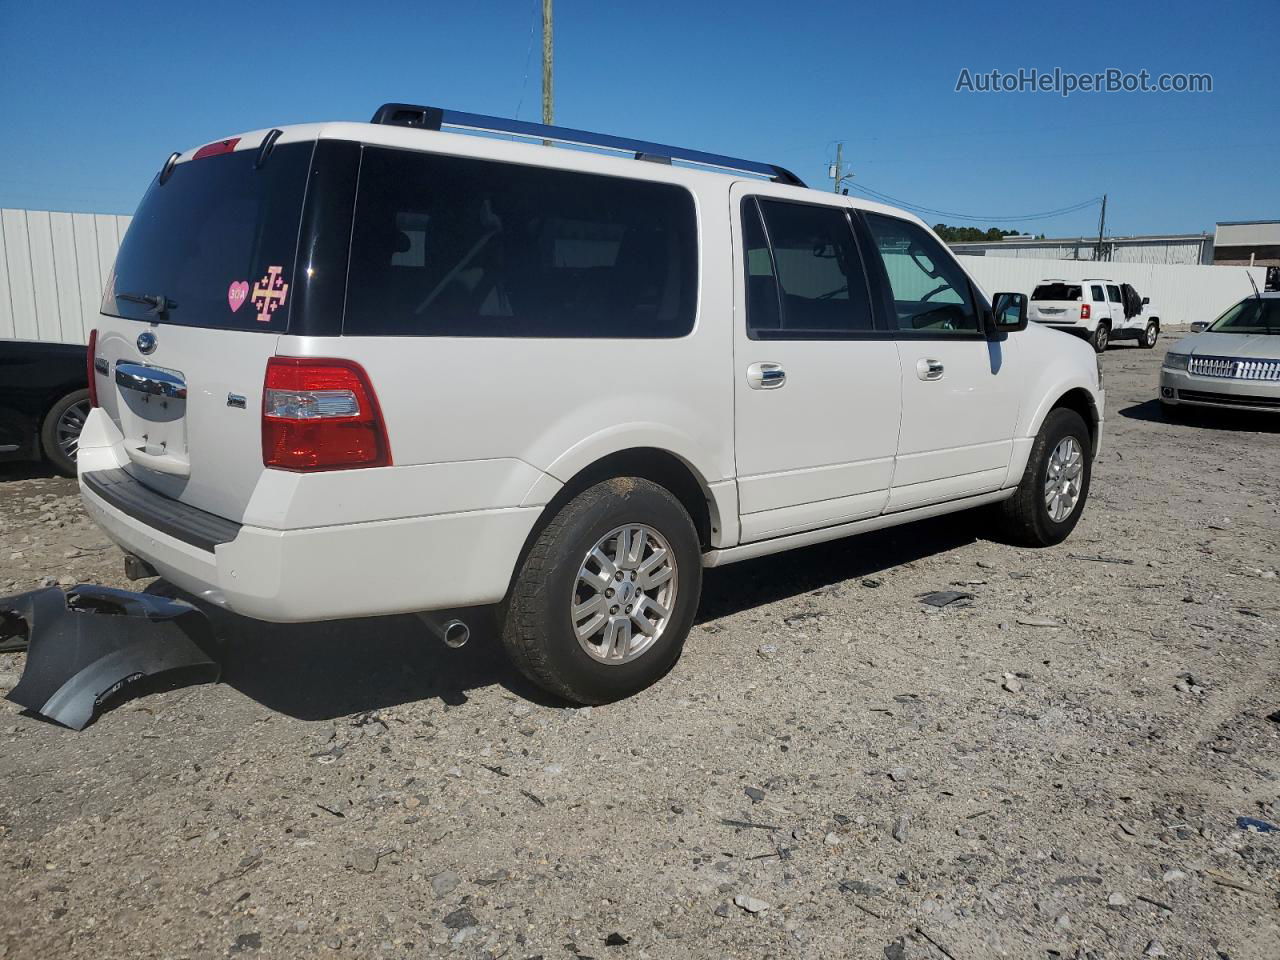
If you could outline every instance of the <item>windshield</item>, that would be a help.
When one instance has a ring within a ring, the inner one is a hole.
[[[1081,299],[1082,290],[1080,285],[1056,282],[1038,285],[1034,290],[1031,297],[1031,301],[1073,301]]]
[[[1280,335],[1280,298],[1265,298],[1251,297],[1233,306],[1220,317],[1208,328],[1208,332],[1224,333]]]
[[[165,183],[154,179],[128,229],[117,256],[112,284],[104,293],[102,313],[125,318],[191,326],[278,332],[287,329],[290,305],[288,294],[293,274],[303,200],[314,142],[279,145],[259,169],[256,148],[178,163]]]

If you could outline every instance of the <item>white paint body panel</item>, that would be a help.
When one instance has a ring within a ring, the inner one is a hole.
[[[751,341],[745,336],[736,198],[747,191],[919,219],[882,205],[710,172],[490,139],[366,124],[327,124],[286,128],[280,142],[326,137],[679,184],[693,195],[699,233],[697,314],[690,334],[667,340],[356,337],[309,337],[159,325],[157,352],[142,359],[135,338],[152,324],[102,317],[98,355],[109,361],[143,361],[183,372],[189,386],[184,418],[170,428],[172,472],[158,474],[137,451],[136,426],[113,384],[100,377],[103,407],[93,413],[81,440],[81,472],[123,468],[162,494],[243,525],[234,540],[205,552],[148,527],[85,491],[85,506],[113,539],[180,586],[252,617],[285,621],[393,613],[497,602],[504,595],[521,549],[549,501],[580,472],[610,454],[642,447],[666,451],[687,466],[707,498],[712,521],[707,563],[722,563],[992,501],[1016,486],[1043,415],[1069,389],[1084,388],[1102,410],[1093,357],[1087,346],[1045,330],[1027,330],[992,346],[984,341]],[[260,415],[265,364],[272,354],[353,359],[367,371],[384,415],[394,466],[306,475],[263,468]],[[750,390],[744,370],[758,360],[783,363],[789,382],[777,390]],[[916,360],[934,355],[947,366],[945,379],[927,384],[915,378]],[[256,149],[262,133],[244,134],[237,149]],[[229,392],[245,398],[243,410],[227,405]]]

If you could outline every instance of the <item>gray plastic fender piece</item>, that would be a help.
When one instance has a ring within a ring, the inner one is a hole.
[[[82,730],[106,701],[138,680],[173,671],[185,671],[190,683],[215,682],[221,674],[212,630],[203,612],[183,601],[83,583],[64,592],[55,586],[0,599],[0,616],[9,632],[17,629],[17,620],[25,621],[28,650],[23,676],[6,698],[71,729]]]

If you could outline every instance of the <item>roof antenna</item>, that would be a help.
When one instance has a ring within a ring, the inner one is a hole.
[[[1256,299],[1261,299],[1258,288],[1248,268],[1246,268],[1246,274],[1253,288]]]

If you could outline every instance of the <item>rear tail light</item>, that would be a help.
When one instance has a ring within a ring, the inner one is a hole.
[[[86,373],[89,396],[91,407],[99,407],[96,379],[95,361],[98,332],[96,328],[90,331],[86,354]]]
[[[263,462],[265,466],[296,471],[317,471],[391,465],[392,461],[384,423],[374,390],[364,369],[357,363],[343,359],[271,357],[268,362],[264,386],[262,424]]]
[[[1091,308],[1089,304],[1082,304],[1080,307],[1080,313],[1079,315],[1081,320],[1088,320],[1091,316]]]

